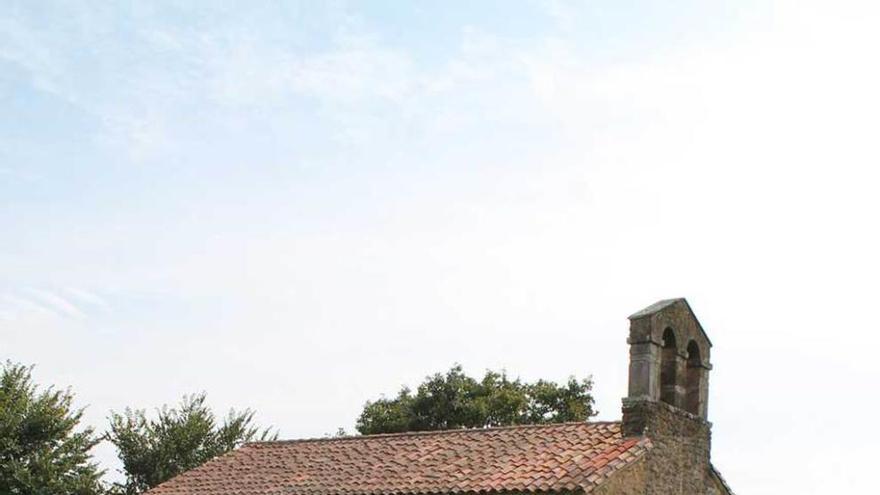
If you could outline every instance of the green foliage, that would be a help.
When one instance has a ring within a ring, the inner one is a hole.
[[[413,398],[409,389],[403,387],[399,393],[396,399],[381,398],[373,402],[367,402],[356,426],[357,431],[363,434],[399,432],[412,429],[413,417]]]
[[[580,380],[571,377],[563,386],[543,379],[531,384],[510,378],[503,372],[488,371],[480,381],[464,374],[460,365],[455,365],[448,372],[427,377],[414,394],[404,386],[394,399],[381,398],[366,403],[356,425],[358,432],[368,434],[486,427],[525,424],[540,424],[587,420],[594,415],[591,378]]]
[[[101,493],[100,478],[103,474],[91,460],[90,451],[98,441],[91,428],[78,429],[83,412],[72,408],[73,395],[68,391],[61,391],[50,388],[40,391],[32,379],[32,368],[7,362],[0,367],[0,493],[12,495],[91,495]]]
[[[158,410],[156,419],[148,419],[142,410],[126,409],[124,414],[111,413],[111,427],[106,436],[116,447],[123,464],[127,482],[113,486],[113,491],[117,493],[134,494],[141,493],[178,474],[198,466],[210,459],[234,449],[249,441],[256,440],[273,440],[278,437],[268,429],[262,430],[252,424],[254,412],[250,410],[239,412],[231,411],[222,424],[218,424],[214,414],[205,403],[205,393],[185,397],[177,409],[165,407]]]

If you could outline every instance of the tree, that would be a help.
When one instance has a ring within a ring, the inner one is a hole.
[[[359,434],[367,434],[471,428],[526,424],[540,424],[587,420],[594,415],[591,378],[578,380],[572,376],[563,386],[543,379],[530,383],[508,377],[505,372],[487,371],[481,381],[465,375],[460,365],[455,365],[444,374],[439,373],[427,377],[414,393],[404,386],[393,399],[383,398],[366,403],[356,425]]]
[[[248,409],[242,412],[230,411],[222,424],[218,424],[214,414],[205,403],[205,393],[183,397],[178,409],[165,406],[158,410],[156,419],[148,419],[144,411],[127,408],[123,414],[111,413],[110,428],[105,437],[117,447],[126,479],[125,483],[114,485],[114,491],[118,493],[133,494],[141,493],[178,474],[198,466],[212,458],[232,450],[251,440],[276,440],[278,435],[267,429],[261,430],[252,424],[254,412]]]
[[[41,391],[32,379],[32,368],[7,361],[0,369],[0,493],[14,495],[90,495],[102,493],[100,479],[103,473],[92,460],[90,451],[98,442],[92,428],[79,428],[83,410],[72,409],[73,395],[68,391],[55,390],[51,386]]]

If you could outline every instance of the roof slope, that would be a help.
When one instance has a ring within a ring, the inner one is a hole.
[[[545,491],[590,491],[615,471],[635,461],[651,446],[648,438],[622,438],[619,423],[566,423],[564,424],[365,436],[328,439],[252,443],[172,479],[149,491],[149,495],[255,495],[284,494],[307,495],[402,495],[474,492]]]

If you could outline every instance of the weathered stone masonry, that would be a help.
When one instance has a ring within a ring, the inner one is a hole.
[[[662,401],[700,417],[706,420],[708,409],[708,374],[711,369],[710,358],[711,343],[685,299],[674,299],[659,302],[630,316],[630,332],[629,336],[630,354],[629,399],[642,398],[652,401]]]
[[[681,299],[660,302],[630,316],[630,357],[629,396],[623,400],[622,432],[627,437],[650,437],[653,447],[642,460],[644,473],[626,482],[631,485],[621,491],[614,489],[597,493],[624,494],[630,493],[687,495],[728,493],[710,463],[711,441],[711,423],[707,422],[708,408],[708,376],[711,365],[709,361],[711,343],[686,301]],[[647,480],[640,487],[637,477]]]

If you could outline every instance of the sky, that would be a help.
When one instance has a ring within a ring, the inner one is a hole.
[[[593,376],[599,419],[617,420],[626,391],[628,315],[660,299],[686,296],[713,342],[709,419],[714,423],[712,460],[738,493],[873,493],[876,397],[880,332],[872,312],[878,298],[880,74],[880,8],[874,1],[759,1],[127,2],[0,2],[0,358],[34,365],[37,382],[71,388],[87,423],[103,431],[110,411],[175,404],[183,394],[205,391],[215,410],[254,408],[258,423],[277,427],[282,438],[318,437],[353,426],[363,404],[460,362],[471,375],[498,368],[527,380]],[[118,479],[114,449],[103,443],[96,458]]]

